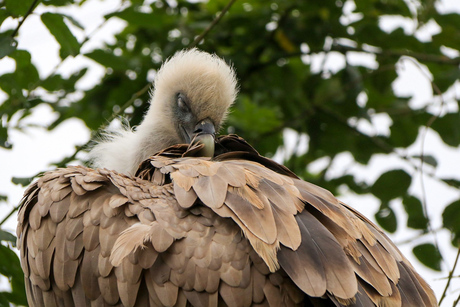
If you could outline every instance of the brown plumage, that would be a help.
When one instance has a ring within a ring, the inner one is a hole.
[[[111,169],[94,169],[78,166],[49,172],[27,189],[19,214],[18,239],[29,304],[33,306],[412,306],[436,306],[436,299],[431,289],[384,233],[369,220],[322,188],[301,180],[287,168],[261,156],[238,136],[223,136],[215,141],[212,157],[201,157],[209,144],[203,141],[169,147],[141,163],[135,174],[127,175]],[[198,129],[193,133],[201,137],[202,131]]]

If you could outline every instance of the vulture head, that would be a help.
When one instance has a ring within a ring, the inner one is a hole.
[[[134,174],[139,164],[153,154],[169,146],[177,144],[189,144],[194,138],[205,145],[203,155],[212,156],[215,134],[220,128],[237,94],[237,84],[235,72],[226,62],[218,57],[194,48],[178,52],[164,63],[156,75],[149,109],[140,125],[134,130],[125,127],[119,131],[105,133],[102,140],[90,151],[90,158],[94,167],[106,168],[130,175]]]

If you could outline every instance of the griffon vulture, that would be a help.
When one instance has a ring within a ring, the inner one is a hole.
[[[78,166],[72,166],[47,173],[27,189],[19,212],[18,243],[29,304],[35,306],[410,306],[437,306],[433,292],[398,249],[380,229],[360,213],[336,199],[330,192],[300,179],[288,169],[260,155],[242,139],[235,135],[214,138],[238,92],[235,73],[221,58],[195,49],[179,52],[163,64],[156,77],[151,105],[141,125],[134,131],[126,130],[99,143],[91,152],[96,169]]]

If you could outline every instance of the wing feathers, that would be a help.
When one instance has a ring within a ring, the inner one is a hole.
[[[198,306],[249,306],[254,305],[293,306],[307,300],[317,305],[327,301],[337,306],[436,306],[436,300],[429,286],[420,278],[390,240],[371,222],[353,209],[341,203],[326,190],[295,178],[292,174],[261,157],[252,161],[238,159],[256,154],[223,155],[218,161],[202,158],[157,157],[143,164],[142,178],[128,177],[109,170],[93,170],[82,167],[71,167],[46,174],[26,191],[18,217],[18,235],[28,299],[38,305],[67,305],[184,306],[191,304]],[[270,169],[259,163],[270,164]]]

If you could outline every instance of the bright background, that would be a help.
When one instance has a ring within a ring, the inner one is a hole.
[[[41,105],[33,109],[33,114],[26,121],[36,125],[23,131],[11,131],[9,137],[14,146],[12,150],[0,149],[0,194],[8,195],[8,205],[1,205],[0,219],[18,204],[24,191],[22,187],[11,183],[11,177],[30,177],[42,170],[51,170],[50,163],[58,161],[74,152],[75,146],[84,144],[90,139],[90,132],[81,120],[75,119],[68,119],[51,132],[41,127],[51,122],[57,117],[49,107]],[[89,42],[83,46],[82,54],[114,40],[113,35],[121,31],[126,24],[123,20],[112,18],[99,29],[104,20],[103,16],[122,4],[118,1],[88,1],[80,7],[74,6],[57,10],[72,16],[84,26],[86,33],[76,28],[71,28],[79,40],[96,30]],[[444,290],[447,275],[453,264],[456,253],[455,249],[449,245],[449,233],[445,230],[436,231],[437,241],[445,260],[442,272],[435,272],[420,264],[413,255],[411,249],[417,238],[418,232],[403,227],[406,215],[400,204],[393,206],[400,221],[397,232],[390,236],[423,277],[431,284],[438,298]],[[31,15],[20,29],[18,37],[18,49],[27,49],[32,55],[32,61],[38,69],[41,76],[48,76],[60,62],[57,43],[40,21],[38,15]],[[420,197],[424,192],[433,229],[437,230],[442,226],[441,213],[446,205],[459,198],[459,191],[442,185],[426,176],[418,176],[414,177],[410,192]],[[411,106],[423,105],[433,100],[429,72],[421,76],[420,69],[425,69],[407,59],[399,61],[398,78],[393,85],[398,93],[412,95]],[[436,169],[425,166],[425,172],[434,172],[439,177],[453,177],[460,172],[460,150],[446,147],[437,134],[428,131],[424,140],[420,138],[407,150],[406,154],[420,154],[423,141],[425,154],[436,153],[436,157],[442,157]],[[374,157],[366,168],[356,163],[349,154],[342,154],[327,175],[332,177],[347,170],[371,185],[385,170],[406,166],[397,157]],[[77,88],[84,89],[98,83],[105,71],[101,65],[81,56],[74,58],[68,57],[58,69],[65,77],[83,66],[89,68],[89,72],[78,82]],[[353,206],[372,220],[379,204],[374,197],[353,195],[349,193],[339,196],[345,202]],[[307,136],[300,136],[290,130],[285,130],[286,149],[277,152],[275,159],[281,161],[283,157],[292,154],[299,138],[305,145]],[[434,105],[433,109],[444,113],[450,108],[456,108],[456,104],[449,104],[449,99],[460,97],[460,87],[457,80],[456,86],[443,97],[447,103],[442,111]],[[411,24],[402,19],[388,18],[382,21],[383,27],[389,30],[401,25],[410,31]],[[443,12],[460,12],[460,3],[456,0],[442,0],[439,9]],[[451,306],[459,294],[460,284],[457,279],[449,291],[443,306]],[[439,30],[437,24],[428,24],[418,34],[419,39],[429,40],[431,36]],[[0,62],[0,75],[15,69],[15,61],[4,57]],[[333,71],[345,65],[339,57],[329,56],[326,65]],[[16,230],[16,215],[13,215],[3,227],[7,230]],[[1,31],[15,28],[17,23],[6,20],[2,26]],[[382,117],[377,128],[385,132],[388,128],[387,118]],[[319,161],[312,166],[310,171],[321,170],[327,161]],[[310,59],[313,67],[315,63],[321,63],[323,58],[319,55]],[[350,60],[365,61],[369,65],[373,65],[373,60],[359,57]],[[4,93],[0,91],[0,105],[5,97]],[[44,8],[39,5],[35,11],[39,13]],[[370,129],[363,123],[359,123],[362,129]],[[295,149],[302,151],[308,150],[306,146]],[[454,275],[460,275],[459,267]]]

